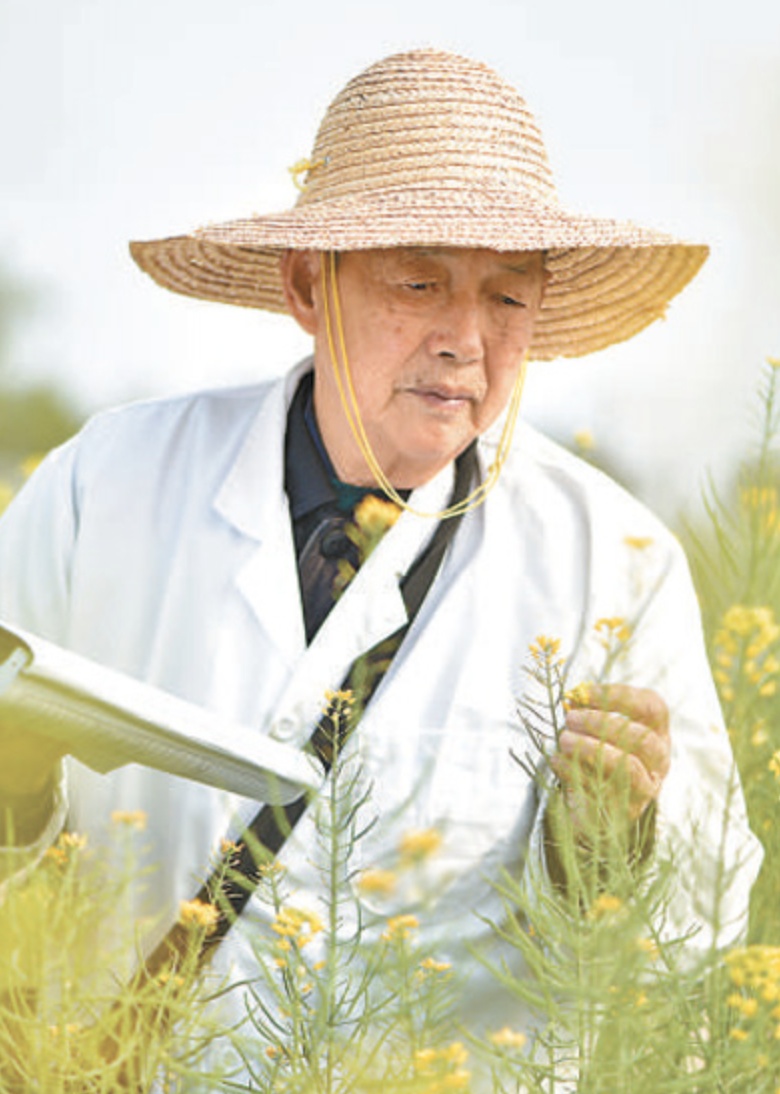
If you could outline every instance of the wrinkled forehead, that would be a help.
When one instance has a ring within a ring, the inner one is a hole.
[[[464,267],[479,268],[486,271],[505,272],[521,275],[536,275],[545,270],[545,252],[539,250],[527,251],[502,251],[486,248],[467,248],[421,245],[411,245],[388,248],[336,252],[336,261],[359,265],[370,265],[388,268],[425,265],[448,267]]]

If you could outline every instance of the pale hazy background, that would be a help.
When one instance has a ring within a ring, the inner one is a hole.
[[[639,492],[666,516],[695,496],[707,468],[723,475],[750,438],[750,409],[763,360],[780,354],[780,9],[779,0],[655,0],[647,5],[624,0],[396,0],[391,6],[346,0],[287,2],[247,0],[0,0],[0,277],[33,300],[12,330],[9,376],[19,383],[54,379],[87,411],[119,401],[271,375],[287,368],[307,347],[288,319],[180,298],[155,287],[128,259],[127,240],[173,234],[212,220],[288,207],[296,196],[286,168],[307,153],[325,105],[349,77],[384,54],[416,46],[442,46],[488,62],[522,91],[542,124],[563,199],[576,208],[640,221],[711,243],[714,254],[696,282],[672,305],[667,319],[624,346],[582,361],[533,365],[525,413],[562,439],[590,428],[608,462],[616,457]]]

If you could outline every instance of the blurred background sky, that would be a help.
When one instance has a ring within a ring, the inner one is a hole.
[[[756,385],[766,356],[780,357],[780,3],[776,0],[658,0],[649,5],[620,0],[401,0],[387,5],[349,0],[230,0],[0,0],[0,179],[0,285],[20,299],[5,356],[5,384],[55,382],[68,390],[83,413],[125,400],[265,377],[283,371],[306,351],[307,342],[286,318],[188,300],[159,289],[133,266],[126,241],[180,233],[205,222],[288,207],[296,197],[287,167],[308,153],[320,117],[330,99],[354,73],[389,52],[430,44],[486,61],[520,89],[540,121],[564,202],[581,210],[631,219],[712,244],[713,253],[699,278],[672,304],[667,319],[623,346],[579,361],[535,364],[527,388],[525,415],[561,439],[589,428],[603,457],[667,518],[695,497],[708,469],[721,478],[750,442]]]

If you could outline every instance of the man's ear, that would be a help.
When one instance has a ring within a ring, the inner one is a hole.
[[[280,259],[280,267],[285,301],[290,312],[305,332],[312,335],[316,334],[318,327],[318,315],[320,258],[316,252],[309,250],[286,250]]]

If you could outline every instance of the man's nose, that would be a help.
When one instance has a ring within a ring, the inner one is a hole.
[[[466,294],[454,294],[447,302],[443,303],[437,314],[435,328],[429,339],[429,349],[434,355],[450,361],[455,364],[467,364],[481,359],[483,354],[483,337],[480,311],[477,301]]]

